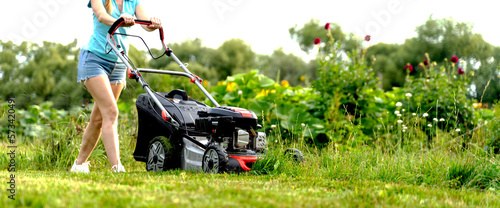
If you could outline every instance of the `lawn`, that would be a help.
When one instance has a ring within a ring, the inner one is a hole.
[[[178,171],[160,173],[130,172],[122,174],[100,173],[94,173],[87,175],[74,174],[64,171],[27,171],[20,174],[18,184],[19,188],[15,201],[2,197],[2,207],[11,207],[15,206],[28,207],[423,207],[500,207],[499,192],[468,189],[461,190],[431,186],[423,186],[400,183],[385,182],[376,180],[345,180],[317,177],[309,177],[282,175],[265,176],[247,175],[233,175],[229,174],[211,175]]]
[[[177,170],[158,173],[146,172],[143,163],[131,161],[129,157],[125,157],[127,173],[115,174],[111,173],[105,162],[96,162],[91,168],[91,174],[74,174],[63,168],[47,168],[47,170],[32,170],[25,164],[16,173],[16,191],[15,200],[9,199],[7,193],[9,172],[2,171],[4,193],[0,203],[0,207],[500,207],[500,193],[498,189],[498,159],[467,152],[454,153],[449,151],[443,151],[423,153],[409,153],[405,152],[385,153],[368,148],[345,151],[326,150],[305,152],[305,163],[296,164],[284,157],[276,156],[280,151],[272,151],[256,165],[253,171],[242,174],[208,174]],[[25,154],[24,159],[28,160],[30,154]],[[6,161],[4,156],[1,161]]]

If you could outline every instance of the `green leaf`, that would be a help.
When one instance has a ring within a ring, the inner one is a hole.
[[[258,115],[259,116],[263,115],[262,114],[262,112],[267,113],[269,113],[271,110],[273,106],[272,104],[265,101],[259,100],[254,100],[256,99],[252,100],[248,103],[248,110],[252,111]]]
[[[275,81],[263,75],[261,75],[257,77],[260,85],[260,87],[265,88],[269,87],[275,84]]]

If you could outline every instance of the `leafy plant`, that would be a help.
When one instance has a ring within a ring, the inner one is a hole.
[[[322,122],[308,111],[309,102],[315,95],[310,89],[299,86],[295,87],[291,87],[285,80],[278,83],[254,70],[248,73],[235,75],[229,77],[224,81],[219,83],[212,88],[214,98],[219,101],[224,105],[240,107],[248,109],[256,113],[261,120],[264,128],[269,132],[278,130],[285,135],[288,140],[306,137],[311,138],[317,134],[316,129],[322,126]]]
[[[318,79],[312,82],[313,88],[319,95],[314,101],[314,112],[313,116],[323,120],[328,137],[333,138],[335,142],[340,143],[353,145],[364,144],[373,142],[373,130],[379,123],[377,118],[381,117],[385,103],[384,95],[383,91],[379,89],[380,82],[376,76],[374,70],[366,65],[364,53],[364,48],[358,53],[359,48],[346,52],[340,50],[341,46],[341,42],[333,38],[330,30],[328,27],[328,40],[327,44],[331,47],[326,47],[329,51],[321,51],[322,47],[320,47],[318,62]]]

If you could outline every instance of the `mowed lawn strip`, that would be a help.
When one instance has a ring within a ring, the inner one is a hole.
[[[379,181],[347,180],[335,180],[318,177],[292,177],[288,175],[270,175],[258,176],[247,174],[218,174],[212,175],[182,171],[172,171],[159,173],[137,172],[132,172],[121,174],[113,174],[105,172],[99,172],[85,175],[56,171],[52,172],[38,171],[26,171],[18,174],[16,200],[10,200],[5,193],[1,201],[2,207],[183,207],[348,207],[389,207],[500,207],[499,193],[495,191],[481,191],[473,189],[454,189],[438,187],[391,183]],[[7,172],[3,171],[2,175],[7,177]]]

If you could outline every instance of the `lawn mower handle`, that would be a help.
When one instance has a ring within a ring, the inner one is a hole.
[[[108,31],[108,34],[111,36],[113,36],[117,29],[122,26],[124,22],[124,18],[118,18],[113,24]],[[141,20],[135,19],[134,22],[138,24],[150,26],[148,25],[152,25],[152,22],[147,20]],[[163,29],[161,26],[159,29],[161,42],[162,41],[164,40]]]
[[[124,18],[120,18],[116,21],[115,21],[108,31],[107,37],[106,38],[109,45],[112,49],[129,69],[131,69],[137,76],[136,80],[141,84],[156,105],[160,108],[162,117],[165,121],[170,120],[175,127],[179,127],[179,123],[172,118],[172,117],[159,101],[154,94],[152,90],[146,82],[142,78],[139,71],[136,67],[131,65],[128,60],[124,57],[124,53],[120,54],[115,42],[113,36],[118,28],[124,24]],[[216,107],[220,106],[217,102],[205,88],[201,85],[202,79],[195,75],[190,72],[187,68],[173,53],[171,49],[167,47],[164,41],[163,31],[162,27],[159,28],[160,38],[163,46],[165,50],[165,54],[170,57],[183,69],[185,73],[179,73],[190,78],[192,83],[198,86],[198,87]],[[152,21],[138,20],[134,20],[136,24],[148,25],[152,25]],[[154,73],[159,70],[155,70]]]
[[[107,37],[106,38],[109,44],[112,49],[129,69],[134,70],[137,74],[137,69],[133,66],[123,57],[124,53],[120,54],[113,37],[113,36],[118,28],[124,24],[124,18],[120,18],[116,21],[115,21],[108,31]],[[164,121],[169,121],[177,128],[179,127],[179,123],[174,119],[172,117],[159,101],[154,94],[152,90],[146,82],[140,76],[137,80],[151,97],[154,103],[159,107],[161,111],[161,115]],[[152,21],[138,20],[134,20],[136,24],[148,25],[152,25]],[[163,39],[163,31],[162,27],[159,28],[160,34],[160,38],[165,49],[165,50],[169,49],[165,46]]]
[[[191,79],[191,82],[198,86],[200,89],[215,106],[217,107],[221,106],[218,103],[210,94],[201,84],[202,80],[201,78],[193,74],[187,69],[186,65],[181,62],[173,53],[171,49],[167,47],[164,41],[163,29],[161,26],[159,29],[160,37],[160,39],[165,50],[165,54],[170,57],[188,74]],[[124,18],[120,18],[116,21],[115,21],[108,31],[107,38],[107,39],[112,38],[118,28],[123,25],[124,21]],[[141,20],[134,20],[136,23],[146,25],[151,25],[152,23],[151,21]],[[116,49],[117,48],[112,46],[113,50],[114,50],[118,53]],[[134,68],[128,67],[136,71],[135,66]],[[126,60],[122,60],[123,62],[127,62]],[[111,41],[109,44],[112,45]]]

